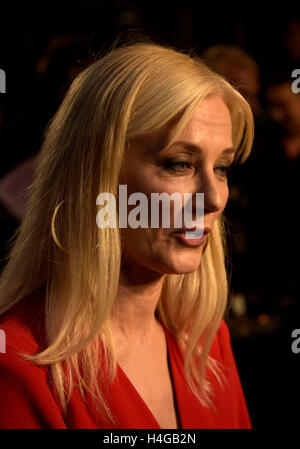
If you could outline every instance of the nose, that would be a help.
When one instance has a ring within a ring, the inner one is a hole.
[[[204,193],[204,212],[209,213],[216,212],[223,208],[224,204],[223,197],[221,194],[220,185],[220,181],[217,180],[214,173],[210,174],[211,173],[202,173],[196,191],[200,193]],[[197,205],[196,204],[196,200],[194,200],[193,206]],[[227,183],[226,186],[227,189]]]

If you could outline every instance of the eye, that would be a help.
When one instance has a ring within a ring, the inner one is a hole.
[[[215,168],[215,172],[217,170],[219,174],[223,177],[228,177],[229,173],[230,175],[232,171],[232,166],[231,164],[229,165],[223,165]]]
[[[177,172],[184,172],[188,169],[191,168],[191,164],[189,161],[183,160],[175,160],[169,159],[171,160],[167,160],[164,164],[164,168],[170,171]]]

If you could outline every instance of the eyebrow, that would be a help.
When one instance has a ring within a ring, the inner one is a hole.
[[[173,143],[169,148],[171,148],[176,145],[182,145],[194,152],[202,152],[203,150],[202,148],[196,145],[189,142],[181,141],[177,141]],[[236,151],[237,150],[233,147],[229,147],[229,148],[224,149],[221,154],[234,154]]]

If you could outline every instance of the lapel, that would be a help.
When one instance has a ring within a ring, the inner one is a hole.
[[[181,428],[213,428],[216,424],[216,417],[211,409],[204,408],[200,402],[192,392],[186,381],[185,377],[183,361],[183,355],[181,350],[175,339],[168,329],[163,324],[168,344],[168,352],[174,384],[174,392],[176,397],[178,410],[181,424]]]

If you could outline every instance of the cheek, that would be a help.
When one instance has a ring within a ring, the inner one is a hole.
[[[169,254],[169,246],[166,242],[165,236],[162,234],[161,229],[145,229],[141,228],[135,229],[128,228],[122,230],[123,235],[122,238],[122,258],[131,264],[135,264],[150,268],[161,266],[162,261],[168,260]]]
[[[155,242],[159,239],[160,235],[159,233],[160,229],[144,228],[140,227],[136,228],[131,228],[128,224],[128,228],[121,229],[121,233],[123,245],[123,248],[130,251],[130,252],[134,251],[138,251],[147,252],[151,246],[151,244]]]
[[[220,214],[222,213],[225,208],[229,198],[229,188],[227,182],[226,182],[224,186],[221,190],[220,192],[221,202]]]
[[[126,172],[126,176],[124,176],[122,184],[127,185],[128,196],[133,193],[138,192],[144,193],[147,195],[154,191],[153,188],[155,187],[153,181],[153,172],[152,167],[144,163],[139,160],[130,160],[130,163],[127,163]]]
[[[121,230],[122,240],[122,251],[123,255],[126,259],[130,259],[139,260],[141,254],[145,253],[146,249],[146,245],[145,238],[142,238],[141,231],[144,231],[140,228],[136,229],[132,229],[129,227]]]
[[[149,182],[147,177],[145,176],[144,178],[139,176],[137,173],[136,176],[128,180],[127,185],[128,196],[133,193],[139,192],[143,193],[147,195],[151,193],[151,182]]]

